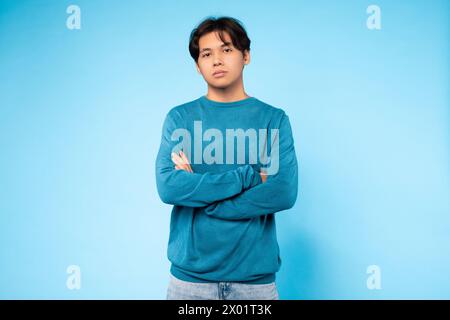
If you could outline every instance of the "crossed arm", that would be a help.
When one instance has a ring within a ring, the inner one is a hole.
[[[163,202],[171,204],[195,207],[205,207],[205,212],[209,215],[220,219],[233,220],[247,219],[288,209],[294,205],[297,196],[298,170],[291,130],[288,118],[285,114],[280,123],[279,169],[277,174],[267,176],[263,173],[256,171],[251,165],[244,165],[235,170],[217,174],[206,173],[202,174],[193,172],[188,159],[182,151],[178,153],[172,152],[174,146],[167,135],[174,123],[168,114],[164,125],[162,141],[156,164],[158,191]]]
[[[181,118],[174,110],[167,115],[164,123],[162,137],[160,146],[156,161],[156,181],[158,193],[163,202],[174,205],[193,207],[205,207],[217,201],[223,200],[234,196],[252,187],[262,183],[261,177],[257,171],[250,165],[241,166],[236,169],[221,173],[196,173],[191,170],[176,170],[171,156],[172,151],[182,147],[178,142],[172,140],[172,134],[182,122]]]
[[[187,172],[193,173],[193,171],[190,165],[190,162],[186,155],[180,149],[179,153],[172,152],[171,156],[172,160],[175,165],[175,169],[178,170],[183,170]],[[262,182],[263,184],[267,179],[267,174],[263,172],[259,172]]]

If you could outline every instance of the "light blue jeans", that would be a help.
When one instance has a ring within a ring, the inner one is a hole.
[[[184,281],[177,278],[170,274],[170,279],[166,299],[169,300],[280,300],[275,282],[267,284],[246,284],[234,282],[197,283]]]

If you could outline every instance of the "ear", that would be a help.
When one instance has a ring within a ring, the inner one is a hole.
[[[197,71],[199,74],[202,74],[199,67],[198,62],[195,63]]]
[[[250,50],[245,50],[243,54],[244,64],[247,65],[250,63],[251,58],[250,54]]]

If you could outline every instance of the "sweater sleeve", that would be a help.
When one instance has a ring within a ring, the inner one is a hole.
[[[228,220],[233,220],[248,219],[285,210],[293,207],[296,201],[298,190],[298,167],[290,123],[288,116],[284,114],[280,123],[279,136],[279,169],[276,174],[268,176],[266,182],[253,187],[232,198],[216,202],[205,208],[205,212],[209,215],[218,218]]]
[[[183,126],[181,118],[175,110],[171,110],[166,117],[163,126],[161,141],[155,165],[157,190],[161,199],[164,203],[181,206],[196,207],[204,207],[217,201],[232,197],[262,182],[260,175],[251,165],[245,165],[223,173],[192,173],[181,170],[176,170],[175,165],[171,159],[171,154],[179,141],[173,141],[171,137],[174,130]]]

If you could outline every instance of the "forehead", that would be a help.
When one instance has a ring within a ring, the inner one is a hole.
[[[221,39],[220,40],[219,33],[216,31],[205,34],[199,40],[199,48],[200,50],[208,48],[212,49],[218,47],[222,46],[224,44]],[[232,44],[231,38],[228,33],[224,31],[223,33],[223,37],[226,43],[227,42],[229,42],[231,46]]]

